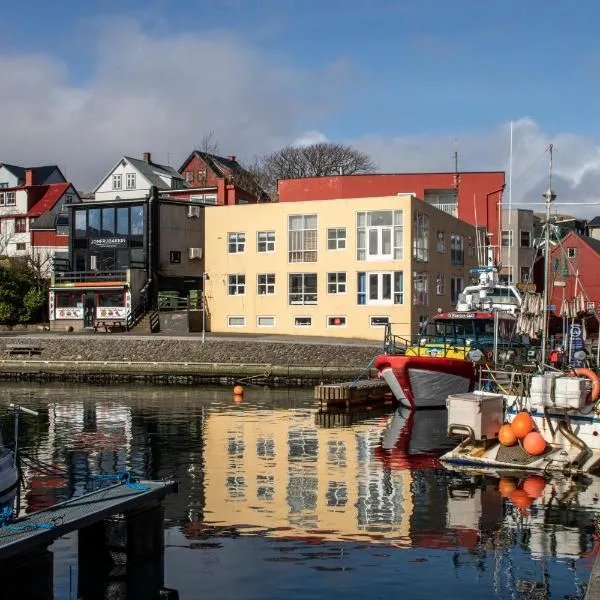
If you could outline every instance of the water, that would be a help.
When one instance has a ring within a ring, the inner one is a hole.
[[[594,509],[600,497],[600,485],[584,481],[575,489],[567,482],[517,481],[479,474],[451,472],[441,467],[435,458],[454,445],[445,435],[446,411],[422,411],[412,416],[389,407],[340,416],[319,414],[311,390],[275,391],[248,388],[241,403],[225,388],[46,386],[3,385],[4,403],[15,402],[41,411],[40,417],[22,416],[20,444],[25,453],[68,470],[68,477],[33,474],[21,497],[23,511],[35,510],[83,492],[91,474],[130,470],[149,478],[176,477],[180,482],[179,493],[166,498],[164,586],[178,591],[181,598],[292,600],[338,597],[359,600],[391,597],[460,599],[581,598],[597,549]],[[54,543],[56,598],[78,598],[77,534],[70,535]],[[3,432],[9,440],[12,422],[2,410]],[[118,584],[108,579],[106,590]],[[516,487],[524,487],[535,500]]]

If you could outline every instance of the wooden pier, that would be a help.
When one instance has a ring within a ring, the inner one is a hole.
[[[0,573],[3,599],[28,598],[32,600],[53,598],[53,557],[48,548],[56,539],[78,530],[79,540],[78,560],[79,564],[78,598],[104,598],[103,587],[116,563],[121,565],[119,583],[126,593],[125,597],[157,597],[163,585],[162,559],[163,555],[164,508],[161,503],[168,494],[177,490],[177,484],[172,481],[132,481],[125,479],[117,484],[105,485],[94,491],[12,521],[0,527]]]
[[[386,382],[380,379],[365,379],[351,382],[346,382],[335,384],[320,385],[315,387],[315,398],[328,406],[343,406],[348,407],[369,402],[375,400],[381,400],[391,393]]]

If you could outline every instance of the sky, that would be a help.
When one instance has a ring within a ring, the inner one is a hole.
[[[150,150],[154,160],[178,167],[208,132],[213,131],[221,154],[248,160],[287,145],[326,140],[350,144],[369,154],[382,172],[452,171],[456,151],[460,170],[507,170],[512,162],[511,201],[514,206],[542,210],[541,195],[548,185],[550,143],[553,147],[553,187],[558,194],[555,211],[585,216],[600,214],[600,38],[597,34],[600,5],[592,0],[567,3],[556,0],[506,0],[500,3],[471,0],[278,0],[79,0],[3,2],[0,48],[0,116],[0,161],[19,165],[56,164],[83,191],[92,190],[123,154],[138,157]],[[510,122],[513,130],[512,161],[510,149]]]

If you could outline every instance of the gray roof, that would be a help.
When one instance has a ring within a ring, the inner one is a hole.
[[[588,222],[588,227],[600,227],[600,216],[597,216],[592,219],[592,220]]]
[[[156,172],[161,172],[165,175],[174,179],[180,180],[183,187],[188,187],[187,184],[181,174],[172,167],[125,156],[124,159],[129,162],[154,186],[160,190],[170,190],[172,187],[163,182]]]
[[[30,230],[56,230],[56,214],[50,211],[47,211],[35,219],[35,220],[30,226]]]
[[[587,236],[580,235],[577,237],[579,237],[589,245],[596,253],[600,254],[600,240],[595,239]]]
[[[67,182],[57,165],[50,165],[35,167],[22,167],[5,163],[1,163],[1,166],[3,166],[16,177],[20,180],[25,180],[25,171],[29,169],[33,170],[33,183],[36,185],[42,185],[51,174],[56,170],[60,172],[64,182]]]

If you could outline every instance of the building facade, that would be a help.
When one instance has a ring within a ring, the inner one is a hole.
[[[389,196],[401,194],[412,194],[430,204],[472,225],[485,228],[491,235],[490,242],[497,247],[499,243],[497,239],[499,232],[499,212],[505,181],[505,174],[502,170],[489,172],[427,173],[411,173],[348,175],[279,180],[278,185],[279,202],[290,202],[312,200],[328,200],[346,198],[363,198]]]
[[[467,282],[470,268],[476,267],[476,229],[412,195],[329,200],[327,201],[285,202],[252,206],[207,207],[205,212],[206,228],[206,303],[210,328],[214,332],[272,333],[372,339],[381,340],[386,323],[397,323],[397,333],[409,336],[418,330],[419,324],[439,309],[448,310],[455,306],[458,294]]]
[[[506,283],[519,284],[517,283],[527,284],[533,282],[533,270],[537,252],[534,241],[540,235],[539,228],[539,220],[532,210],[516,209],[504,209],[502,213],[501,250],[501,263],[500,280]]]

